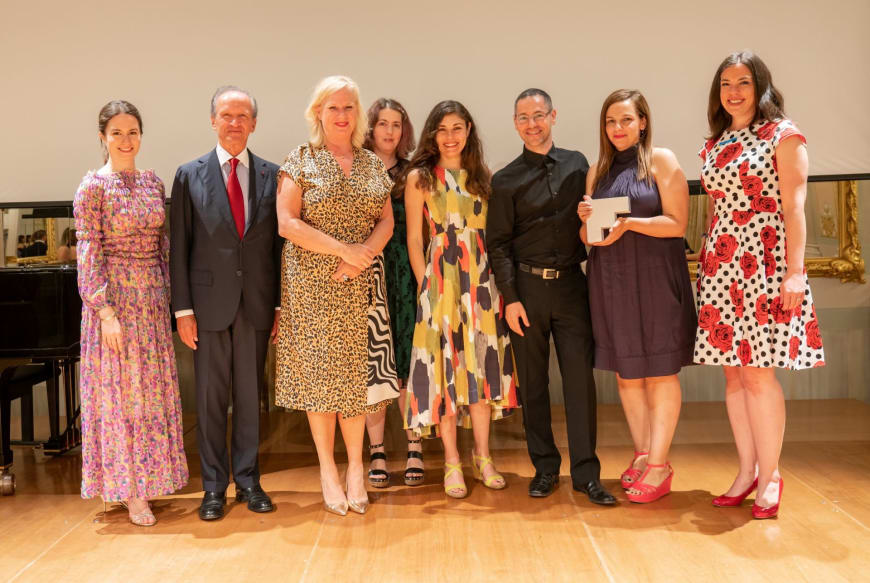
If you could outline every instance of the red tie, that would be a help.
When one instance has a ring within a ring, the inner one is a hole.
[[[243,193],[236,171],[240,159],[234,158],[230,158],[231,168],[227,182],[227,192],[230,205],[235,224],[240,238],[243,237],[245,229],[245,217]]]

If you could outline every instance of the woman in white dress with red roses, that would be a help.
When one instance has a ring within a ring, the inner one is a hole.
[[[752,511],[754,518],[769,518],[777,515],[783,484],[778,467],[785,424],[785,403],[781,387],[774,374],[774,367],[793,370],[824,366],[824,354],[804,265],[806,227],[804,211],[808,162],[804,137],[792,122],[784,117],[782,96],[772,83],[770,73],[760,58],[749,51],[731,54],[718,69],[711,88],[708,115],[711,137],[702,149],[702,183],[708,195],[710,223],[705,246],[701,254],[698,281],[698,328],[693,361],[701,364],[722,365],[726,379],[726,404],[740,460],[739,472],[727,493],[712,500],[715,506],[738,506],[756,487],[758,491]]]

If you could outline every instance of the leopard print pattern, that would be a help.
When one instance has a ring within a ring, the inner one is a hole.
[[[389,404],[390,398],[368,405],[368,356],[369,352],[368,311],[377,294],[373,288],[377,283],[371,266],[349,282],[336,282],[332,278],[340,259],[333,255],[313,252],[287,241],[282,256],[281,311],[277,349],[276,405],[287,408],[315,412],[341,413],[345,418],[378,411]],[[325,147],[314,148],[304,143],[288,155],[277,175],[286,174],[302,189],[302,219],[311,226],[341,241],[360,244],[368,238],[379,218],[393,184],[382,162],[371,151],[355,148],[350,178],[346,177],[339,164]]]

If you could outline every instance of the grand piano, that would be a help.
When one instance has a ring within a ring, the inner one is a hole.
[[[0,381],[0,495],[14,494],[15,480],[12,471],[13,453],[11,445],[33,445],[49,456],[62,454],[81,444],[79,424],[79,405],[76,381],[76,366],[80,353],[81,300],[77,289],[77,272],[74,264],[35,263],[0,267]],[[35,385],[46,383],[49,420],[49,441],[34,441],[33,394]],[[21,440],[11,442],[11,402],[17,399],[21,401]],[[63,419],[60,413],[61,400],[64,406]]]

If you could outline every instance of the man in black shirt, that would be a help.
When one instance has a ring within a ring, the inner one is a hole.
[[[586,258],[586,250],[579,237],[580,222],[576,209],[584,194],[588,162],[582,153],[556,148],[553,144],[551,129],[557,119],[550,95],[539,89],[527,89],[515,101],[515,126],[525,145],[522,154],[493,176],[486,231],[486,241],[497,285],[504,298],[518,374],[518,384],[529,453],[536,470],[529,487],[529,496],[544,497],[552,493],[558,481],[561,457],[554,441],[551,425],[548,370],[550,338],[552,333],[562,377],[573,489],[586,493],[593,503],[610,505],[617,501],[600,484],[600,464],[595,452],[596,438],[596,396],[592,367],[594,351],[586,279],[579,266]]]

